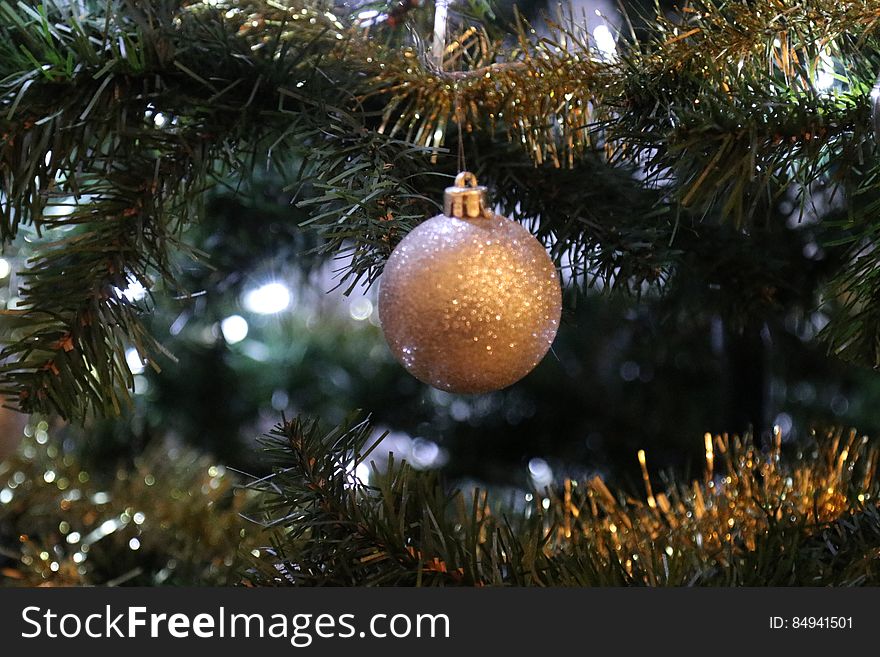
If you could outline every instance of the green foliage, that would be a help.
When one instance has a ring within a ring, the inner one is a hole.
[[[366,166],[382,168],[406,150],[354,126],[349,117],[329,104],[332,79],[319,76],[314,51],[332,21],[325,16],[304,41],[277,38],[256,52],[214,13],[206,18],[169,12],[164,5],[109,5],[109,12],[84,21],[57,8],[2,4],[2,11],[11,18],[0,30],[4,51],[0,76],[5,82],[0,129],[5,135],[2,152],[4,237],[11,240],[24,222],[47,234],[26,274],[19,307],[8,312],[17,327],[3,352],[0,389],[26,411],[51,411],[80,420],[90,413],[117,414],[128,401],[133,381],[124,360],[125,347],[132,346],[156,368],[162,349],[144,330],[138,317],[145,308],[120,294],[134,280],[150,290],[159,279],[175,291],[178,272],[171,266],[172,250],[180,248],[179,233],[199,214],[202,190],[216,174],[229,169],[245,172],[259,165],[263,157],[283,169],[302,151],[328,156],[319,143],[325,139],[337,158],[321,159],[313,179],[353,164],[353,169],[332,180],[338,186],[316,200],[324,209],[309,220],[321,226],[329,249],[339,250],[344,240],[364,233],[361,243],[376,244],[369,227],[382,219],[373,209],[395,186],[387,181],[368,191],[373,204],[359,197],[342,219],[331,210],[348,201],[338,190],[348,181],[368,180]],[[296,79],[309,79],[315,95],[306,96],[286,86]],[[366,156],[366,164],[359,165],[363,153],[389,145],[397,150],[388,158]],[[375,266],[375,256],[368,252],[358,272]]]
[[[373,462],[384,448],[369,422],[355,416],[326,432],[313,420],[299,418],[281,423],[262,441],[272,474],[242,482],[242,477],[195,453],[166,443],[156,444],[133,463],[103,470],[91,468],[48,434],[47,422],[33,422],[19,451],[0,464],[0,585],[143,585],[574,586],[657,586],[876,585],[880,582],[880,513],[877,506],[877,446],[856,434],[832,433],[788,451],[777,444],[762,453],[737,438],[714,437],[708,470],[696,481],[670,479],[644,497],[606,486],[599,478],[566,481],[542,491],[450,490],[435,471],[420,471],[392,458],[381,471]],[[372,467],[369,484],[355,477],[358,464]]]
[[[525,503],[489,497],[485,491],[448,491],[434,473],[418,471],[392,459],[383,473],[373,467],[370,485],[355,477],[356,465],[370,462],[367,441],[371,434],[369,424],[354,418],[324,434],[314,421],[298,419],[278,425],[265,442],[275,473],[249,485],[262,493],[265,526],[274,532],[273,542],[253,562],[246,579],[259,585],[476,586],[851,585],[878,584],[877,556],[880,545],[880,514],[877,509],[876,448],[867,446],[867,440],[828,435],[814,451],[781,456],[778,445],[763,455],[736,439],[714,439],[715,469],[711,460],[704,480],[688,483],[671,482],[656,496],[649,488],[647,502],[610,492],[600,480],[567,482],[557,490],[535,491]]]
[[[796,299],[803,307],[825,303],[833,318],[825,332],[834,350],[871,365],[880,364],[876,237],[877,179],[869,116],[877,57],[876,2],[836,3],[829,0],[690,3],[681,13],[642,20],[634,36],[619,38],[617,56],[597,57],[589,30],[563,16],[544,38],[524,23],[513,29],[514,46],[467,20],[442,72],[430,67],[399,25],[365,26],[343,12],[328,13],[322,2],[91,2],[83,12],[67,3],[0,2],[0,237],[9,244],[24,226],[39,236],[16,308],[11,308],[0,368],[0,391],[23,410],[56,412],[68,419],[121,412],[134,385],[123,356],[131,345],[154,367],[161,367],[161,348],[140,323],[146,305],[118,293],[134,280],[153,291],[185,296],[176,253],[187,248],[186,230],[201,216],[203,191],[219,178],[246,180],[256,170],[270,169],[284,177],[303,215],[298,223],[315,230],[317,253],[345,258],[342,285],[375,281],[390,250],[418,221],[432,213],[455,159],[442,149],[461,131],[465,151],[506,212],[533,225],[577,284],[674,294],[702,280],[730,297],[727,316],[742,316],[742,325],[759,324],[768,307]],[[796,287],[778,263],[779,204],[793,202],[821,246],[838,245],[828,270]],[[819,221],[831,210],[835,222]]]

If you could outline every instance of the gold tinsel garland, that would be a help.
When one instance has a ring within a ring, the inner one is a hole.
[[[851,585],[880,583],[880,481],[877,476],[878,446],[859,434],[836,431],[785,446],[778,429],[768,449],[757,449],[749,437],[705,435],[706,467],[702,477],[690,482],[667,480],[657,493],[648,475],[645,452],[639,451],[646,493],[637,497],[609,489],[601,478],[563,481],[558,487],[525,493],[503,496],[483,490],[450,493],[435,478],[398,463],[367,487],[337,467],[363,448],[357,436],[345,443],[336,429],[324,443],[310,426],[297,420],[277,426],[268,445],[277,458],[278,477],[261,480],[258,487],[266,497],[267,523],[278,531],[278,552],[265,555],[265,562],[248,576],[252,584],[381,585],[649,586],[684,585]]]
[[[229,585],[237,583],[241,556],[253,541],[252,528],[240,516],[251,507],[252,496],[235,490],[236,478],[224,467],[190,449],[165,445],[151,448],[131,466],[106,472],[85,468],[76,456],[64,451],[58,441],[49,437],[47,422],[40,420],[27,425],[25,440],[15,455],[0,463],[0,586],[63,586],[141,584]]]
[[[594,560],[593,568],[625,571],[628,583],[646,585],[697,583],[711,571],[733,571],[770,536],[790,532],[794,538],[788,549],[798,549],[832,525],[877,508],[880,480],[877,476],[879,447],[855,432],[833,432],[815,439],[810,449],[784,449],[778,430],[768,451],[756,450],[751,441],[724,435],[705,435],[706,467],[702,477],[689,483],[668,483],[657,493],[649,478],[644,451],[638,455],[644,473],[645,496],[637,498],[611,491],[599,477],[584,481],[565,480],[559,488],[527,495],[533,505],[517,511],[496,503],[483,491],[450,506],[449,525],[476,528],[477,550],[488,549],[500,529],[536,518],[544,529],[534,536],[537,548],[548,560],[574,554]],[[259,526],[241,518],[255,509],[254,491],[233,493],[237,479],[223,468],[189,450],[165,446],[149,451],[131,468],[109,473],[90,472],[48,436],[46,422],[33,422],[18,453],[0,465],[0,585],[184,584],[225,585],[249,582],[244,560],[273,558],[259,549],[268,539]],[[451,583],[465,583],[460,566],[450,563],[420,542],[408,539],[394,548],[421,562],[419,567],[449,577]],[[834,583],[854,583],[877,576],[877,546],[867,542],[867,553],[853,555]],[[376,492],[346,488],[346,495],[369,495],[362,503],[396,506],[402,500],[375,498]],[[808,559],[799,569],[824,569],[818,560]],[[331,480],[322,478],[328,496],[338,495]],[[493,583],[488,573],[474,584]],[[419,487],[407,486],[411,497]],[[409,470],[408,477],[425,476]]]
[[[677,84],[688,78],[700,80],[713,103],[726,94],[731,107],[739,103],[736,90],[746,79],[772,92],[774,84],[784,85],[785,93],[812,96],[816,71],[831,58],[853,56],[864,41],[876,35],[880,17],[880,1],[841,3],[828,0],[759,0],[750,3],[688,2],[678,15],[653,15],[649,38],[637,45],[625,35],[619,37],[617,54],[599,53],[587,24],[561,12],[544,36],[521,20],[516,45],[512,47],[491,40],[481,26],[466,26],[450,37],[441,70],[428,61],[422,35],[413,34],[413,44],[388,46],[382,35],[386,27],[329,11],[318,3],[297,2],[213,1],[188,3],[187,13],[219,12],[235,34],[249,41],[254,52],[280,40],[306,39],[313,34],[339,43],[326,59],[344,62],[363,75],[359,99],[381,96],[386,105],[380,130],[429,147],[442,147],[450,125],[458,123],[465,131],[503,129],[511,140],[521,143],[536,163],[569,166],[586,151],[601,145],[617,153],[636,135],[620,134],[615,118],[640,103],[650,107],[675,97]],[[825,130],[818,116],[812,125],[788,135],[777,130],[766,136],[765,144],[772,147],[784,140],[793,145]],[[871,87],[851,79],[851,89],[838,93],[843,105],[865,103]],[[662,97],[643,97],[647,80],[669,80],[670,87],[659,90]],[[849,77],[849,66],[836,74]],[[690,99],[696,109],[700,93]],[[604,127],[601,137],[593,128]]]
[[[782,436],[776,427],[772,447],[765,453],[757,449],[750,438],[705,434],[706,467],[702,478],[686,484],[671,484],[655,494],[647,472],[645,451],[638,452],[646,495],[642,500],[613,494],[598,476],[586,482],[567,481],[553,500],[555,532],[552,549],[565,550],[578,541],[587,541],[605,555],[615,555],[630,574],[637,569],[646,584],[657,584],[662,574],[653,571],[660,563],[668,570],[672,561],[691,560],[698,554],[705,564],[726,567],[747,552],[755,550],[757,543],[775,526],[803,527],[809,535],[864,508],[876,506],[880,485],[877,475],[879,447],[854,431],[836,430],[818,438],[811,449],[800,448],[783,455]]]

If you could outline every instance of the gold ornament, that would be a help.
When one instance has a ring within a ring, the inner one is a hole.
[[[405,237],[390,255],[379,285],[379,314],[384,335],[394,355],[414,377],[441,390],[460,393],[479,393],[508,387],[529,373],[546,354],[556,334],[561,314],[561,291],[558,273],[546,250],[523,226],[487,209],[485,187],[477,186],[474,175],[463,171],[445,194],[444,213],[425,221]]]

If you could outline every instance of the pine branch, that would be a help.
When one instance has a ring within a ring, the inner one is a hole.
[[[605,144],[612,158],[644,163],[650,184],[675,183],[669,190],[678,202],[701,211],[712,208],[742,224],[765,212],[774,198],[792,182],[805,186],[827,174],[832,161],[836,180],[847,179],[849,168],[859,169],[870,134],[869,94],[876,72],[877,39],[874,20],[880,7],[874,3],[778,2],[769,0],[754,3],[712,2],[691,3],[678,17],[654,16],[642,42],[619,41],[617,59],[599,59],[587,28],[562,15],[550,37],[535,39],[529,24],[520,25],[519,46],[511,52],[465,29],[465,37],[453,42],[447,64],[452,73],[441,73],[420,62],[416,49],[390,61],[377,54],[376,92],[389,97],[384,126],[419,143],[441,145],[447,124],[457,118],[469,130],[506,131],[512,141],[523,144],[536,163],[570,166],[597,144]],[[818,73],[834,77],[842,89],[829,93],[817,87]]]
[[[171,250],[180,248],[179,234],[197,216],[201,193],[211,176],[225,169],[250,170],[262,153],[279,166],[324,137],[315,128],[324,124],[326,104],[286,89],[300,68],[314,76],[312,45],[296,46],[278,40],[254,59],[252,47],[233,32],[218,30],[216,21],[194,18],[178,25],[178,16],[148,4],[146,13],[128,13],[120,6],[111,7],[110,20],[81,23],[75,18],[6,4],[1,9],[16,19],[2,30],[9,57],[0,76],[9,82],[0,104],[5,113],[5,142],[2,152],[4,237],[11,240],[23,223],[32,223],[39,232],[51,231],[27,273],[21,308],[11,311],[21,328],[1,353],[0,389],[26,411],[54,411],[67,418],[82,419],[89,411],[114,414],[128,401],[132,380],[123,354],[129,345],[156,366],[161,349],[144,331],[137,316],[145,309],[119,293],[134,280],[148,289],[159,279],[174,287]],[[317,39],[325,37],[327,17],[320,26],[305,29]]]
[[[262,562],[263,575],[254,574],[250,581],[303,584],[439,584],[445,581],[476,582],[476,561],[462,562],[466,557],[457,539],[443,523],[451,500],[433,478],[411,479],[408,466],[390,461],[382,484],[375,490],[362,485],[352,473],[370,455],[365,446],[373,431],[366,422],[352,418],[350,422],[322,435],[315,421],[297,419],[277,427],[266,439],[268,459],[276,465],[276,475],[249,485],[263,494],[266,527],[280,530],[271,547],[265,550],[271,561]],[[430,558],[419,550],[422,542],[432,550]],[[473,519],[470,531],[477,531],[479,520]]]
[[[374,445],[375,432],[367,422],[353,416],[347,423],[324,432],[314,420],[297,419],[280,424],[262,443],[273,474],[232,493],[240,478],[196,454],[168,445],[156,445],[129,467],[111,468],[109,478],[91,469],[50,436],[48,423],[35,420],[23,447],[0,465],[0,580],[7,585],[166,584],[488,586],[877,585],[880,580],[880,512],[877,507],[879,445],[855,433],[832,432],[801,445],[784,447],[779,436],[765,451],[756,450],[748,437],[706,436],[707,467],[696,480],[653,480],[643,493],[608,489],[601,479],[561,482],[557,487],[529,493],[450,489],[435,472],[418,471],[393,459],[381,473],[374,468],[368,484],[354,474],[384,448]]]
[[[391,460],[387,472],[372,471],[370,486],[355,478],[356,465],[370,461],[364,448],[371,436],[369,425],[355,421],[322,435],[314,421],[296,420],[277,426],[265,444],[276,473],[251,485],[263,494],[266,526],[275,532],[271,548],[264,549],[247,576],[252,583],[264,585],[702,585],[812,585],[876,583],[879,572],[873,565],[880,542],[880,515],[876,509],[878,448],[855,434],[830,433],[795,453],[783,454],[780,436],[766,453],[755,450],[750,439],[706,436],[707,466],[701,480],[669,483],[658,493],[649,485],[645,499],[610,491],[600,479],[564,482],[557,490],[534,491],[523,501],[505,502],[480,491],[447,493],[435,475]]]
[[[570,261],[576,279],[640,290],[675,279],[683,258],[713,257],[704,238],[720,218],[752,232],[756,242],[778,199],[794,190],[807,213],[810,191],[821,183],[851,199],[874,195],[877,178],[863,163],[871,157],[870,94],[880,43],[875,29],[880,3],[759,1],[747,4],[706,0],[673,17],[658,16],[637,41],[619,41],[617,54],[599,56],[587,28],[562,16],[551,37],[539,38],[522,22],[513,49],[491,39],[487,30],[467,26],[448,49],[445,71],[438,71],[390,25],[366,27],[349,15],[328,13],[320,2],[114,2],[75,16],[69,6],[0,2],[0,237],[8,243],[24,224],[49,233],[28,275],[18,333],[5,341],[0,390],[27,410],[55,411],[72,418],[115,411],[126,402],[131,380],[121,356],[130,344],[155,365],[159,348],[137,323],[141,308],[113,292],[130,280],[173,287],[172,251],[180,248],[182,231],[198,217],[201,194],[214,178],[270,166],[285,174],[322,242],[321,253],[344,256],[343,284],[376,280],[389,251],[419,220],[430,215],[455,159],[442,150],[459,128],[486,148],[475,160],[507,211],[535,225],[560,262]],[[850,336],[831,335],[842,353],[871,354],[880,322],[868,272],[859,266],[838,281],[867,315]],[[874,242],[872,203],[852,203],[850,239]],[[614,190],[621,207],[612,214],[611,194],[576,197],[577,177],[587,175]],[[831,61],[840,88],[824,92],[815,82]],[[72,202],[78,202],[73,214],[48,212]]]

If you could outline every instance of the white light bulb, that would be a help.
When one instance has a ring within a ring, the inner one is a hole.
[[[249,328],[247,321],[242,317],[238,315],[233,315],[222,320],[220,325],[223,336],[227,343],[232,344],[240,342],[247,336]]]
[[[116,288],[118,294],[126,298],[130,302],[136,302],[144,299],[148,292],[138,279],[130,282],[128,286],[123,290]]]
[[[245,294],[243,300],[243,304],[246,309],[257,314],[274,314],[282,311],[289,307],[292,300],[290,291],[284,284],[277,282],[272,282],[250,291]]]
[[[819,91],[827,91],[832,88],[835,82],[835,69],[833,60],[826,50],[820,57],[820,61],[817,67],[814,80],[814,87]]]
[[[362,321],[370,318],[373,312],[373,305],[371,301],[364,297],[363,297],[352,300],[350,304],[349,311],[350,316],[355,320]]]
[[[135,375],[140,374],[145,370],[145,366],[136,348],[130,348],[126,350],[125,355],[126,361],[130,371]]]
[[[355,471],[355,477],[357,481],[361,484],[365,485],[369,483],[371,473],[371,469],[369,465],[365,462],[361,462],[356,466]]]
[[[593,31],[593,35],[597,49],[603,61],[612,61],[616,56],[617,52],[616,41],[610,29],[604,24],[599,24]]]
[[[551,468],[547,462],[543,459],[535,457],[531,459],[528,464],[528,470],[533,483],[539,490],[550,485],[553,481],[553,473]]]

